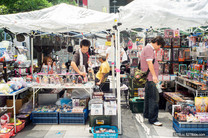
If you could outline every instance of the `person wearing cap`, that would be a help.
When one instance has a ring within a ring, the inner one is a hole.
[[[101,63],[99,70],[96,75],[95,81],[96,85],[100,85],[104,80],[104,76],[108,73],[110,72],[110,68],[109,64],[106,60],[106,56],[104,55],[99,55],[99,57],[98,58]]]

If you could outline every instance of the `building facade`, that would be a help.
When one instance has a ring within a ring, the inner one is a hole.
[[[87,3],[87,8],[90,9],[102,12],[110,13],[114,13],[118,12],[118,9],[120,6],[124,6],[133,1],[134,0],[88,0]]]

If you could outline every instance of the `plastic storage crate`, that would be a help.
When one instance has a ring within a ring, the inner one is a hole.
[[[102,125],[111,125],[111,119],[112,117],[108,115],[90,115],[90,119],[89,126],[92,127]]]
[[[101,126],[92,127],[92,129],[91,130],[94,136],[94,138],[118,138],[118,130],[116,126],[103,125]],[[107,132],[101,133],[95,133],[96,131],[100,129],[100,128],[109,129],[115,130],[117,132],[115,133],[111,133]]]
[[[184,124],[185,123],[180,124],[178,121],[173,118],[173,127],[177,133],[190,133],[205,134],[207,137],[208,135],[208,129],[207,124],[200,123],[198,124],[194,123],[190,123]]]
[[[184,123],[180,123],[174,118],[173,117],[173,121],[178,127],[183,128],[207,128],[208,130],[208,123],[186,123],[182,122]]]
[[[144,103],[144,99],[140,99],[136,101],[129,101],[130,109],[132,112],[133,113],[143,113]]]
[[[10,138],[11,136],[15,136],[15,131],[13,126],[6,126],[6,128],[11,129],[9,132],[5,133],[0,133],[0,138]]]
[[[83,113],[77,113],[65,112],[67,113],[60,112],[59,115],[59,124],[85,124],[86,120],[88,116],[88,110],[86,109],[85,108]]]
[[[20,125],[16,125],[16,133],[20,132],[23,128],[24,130],[25,124],[25,120],[21,120],[22,123]],[[14,123],[9,123],[5,125],[10,126],[14,127]]]
[[[35,124],[58,124],[58,112],[32,112],[31,119],[32,117],[32,122]]]

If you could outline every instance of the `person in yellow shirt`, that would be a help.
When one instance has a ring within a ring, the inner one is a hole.
[[[96,75],[95,81],[96,85],[100,85],[104,80],[105,82],[104,78],[105,80],[105,75],[110,72],[110,68],[109,64],[106,60],[106,56],[99,55],[99,57],[98,58],[101,63],[99,70]]]

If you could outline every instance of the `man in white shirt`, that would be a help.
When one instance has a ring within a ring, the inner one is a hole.
[[[106,53],[106,58],[110,66],[112,66],[113,59],[112,58],[114,55],[114,66],[116,62],[116,50],[114,46],[111,46],[107,48]],[[113,52],[114,49],[114,54]]]

